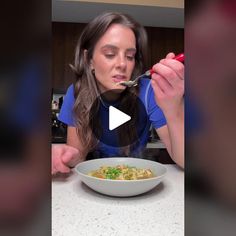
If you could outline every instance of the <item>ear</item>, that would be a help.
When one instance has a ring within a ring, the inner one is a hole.
[[[83,51],[84,61],[87,61],[88,57],[87,59],[87,53],[88,53],[87,49],[84,49]]]
[[[90,66],[91,70],[94,70],[93,60],[91,58],[90,62]]]
[[[86,49],[84,49],[84,57],[87,62],[88,60],[88,56],[87,53],[88,55],[88,50]],[[93,62],[92,58],[89,62],[89,67],[90,65],[91,70],[94,70]]]

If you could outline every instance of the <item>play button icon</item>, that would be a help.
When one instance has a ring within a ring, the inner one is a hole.
[[[112,106],[109,106],[109,129],[110,131],[115,129],[128,121],[131,120],[131,117],[118,109]]]
[[[129,90],[122,91],[116,90],[109,90],[99,95],[95,100],[90,110],[89,119],[89,127],[91,130],[94,137],[98,141],[98,145],[106,145],[117,148],[124,147],[131,145],[136,145],[144,136],[146,137],[150,127],[149,125],[149,121],[144,104],[138,96],[132,92],[129,92]],[[121,96],[117,99],[111,99],[115,94],[116,98],[118,93]]]

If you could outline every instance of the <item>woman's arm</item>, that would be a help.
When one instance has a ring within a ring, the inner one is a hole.
[[[179,116],[181,117],[175,117],[175,119],[173,120],[168,120],[167,118],[167,125],[155,130],[160,138],[165,145],[169,154],[174,161],[181,167],[184,168],[184,121],[183,116]]]
[[[88,153],[88,150],[85,150],[82,145],[77,134],[76,128],[74,127],[68,126],[67,131],[67,145],[68,145],[77,149],[78,151],[78,155],[77,155],[72,159],[67,162],[68,166],[73,167],[80,162],[81,162],[85,160]]]
[[[183,99],[184,89],[184,65],[181,63],[173,59],[175,55],[173,53],[169,53],[166,58],[160,61],[160,62],[153,66],[153,70],[157,73],[153,73],[151,82],[155,96],[156,103],[162,110],[165,116],[167,123],[167,125],[161,128],[157,129],[157,133],[166,146],[169,153],[172,158],[179,166],[184,167],[184,103]]]
[[[80,162],[84,161],[88,152],[82,148],[81,142],[79,140],[78,136],[76,132],[76,128],[68,126],[67,131],[67,144],[58,144],[52,145],[52,154],[51,152],[52,158],[52,174],[55,174],[59,172],[62,173],[69,173],[70,171],[70,167],[73,167]]]

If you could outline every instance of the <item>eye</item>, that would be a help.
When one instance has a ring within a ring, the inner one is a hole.
[[[111,59],[115,57],[115,54],[105,54],[105,57],[109,59]]]
[[[132,55],[128,55],[126,56],[129,61],[133,61],[135,57]]]

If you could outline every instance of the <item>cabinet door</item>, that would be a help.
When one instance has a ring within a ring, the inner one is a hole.
[[[74,74],[69,65],[74,63],[74,57],[76,45],[79,37],[86,24],[74,23],[69,23],[53,22],[52,25],[52,57],[53,63],[52,61],[53,66],[52,75],[52,86],[54,90],[62,91],[66,91],[66,90],[76,79]]]

